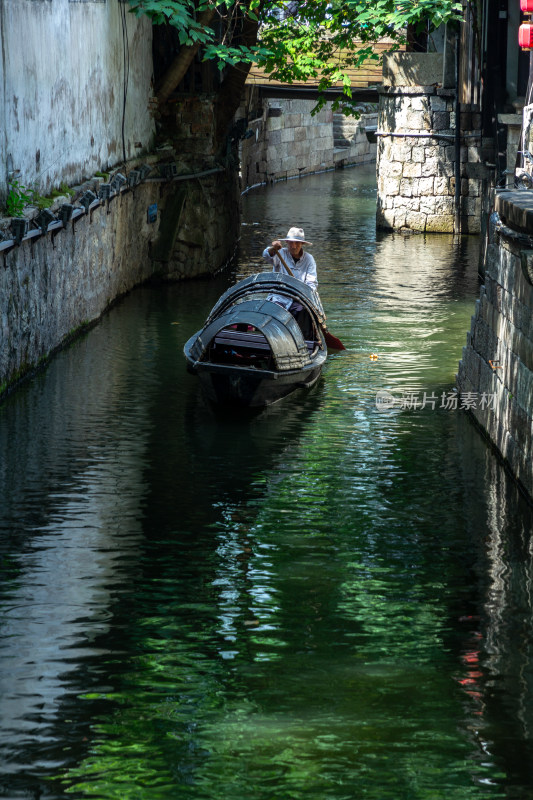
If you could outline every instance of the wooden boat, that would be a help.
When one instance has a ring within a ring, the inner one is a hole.
[[[210,400],[216,403],[255,407],[268,406],[299,388],[313,386],[318,379],[327,356],[327,348],[324,334],[325,317],[318,293],[306,283],[285,274],[264,272],[250,276],[239,282],[222,295],[210,313],[202,329],[191,337],[185,344],[184,351],[189,370],[198,375]],[[273,295],[282,295],[296,301],[303,308],[298,314],[298,323],[292,314],[273,300]]]

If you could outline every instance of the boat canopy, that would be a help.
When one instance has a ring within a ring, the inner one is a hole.
[[[322,328],[325,324],[326,319],[318,293],[309,285],[298,279],[283,273],[264,272],[252,275],[240,281],[224,293],[213,308],[207,320],[207,324],[248,295],[252,295],[261,292],[270,292],[287,296],[301,303]]]
[[[269,345],[276,369],[282,371],[306,368],[310,362],[309,351],[301,331],[292,314],[274,302],[264,299],[257,299],[243,302],[232,306],[224,313],[207,323],[190,348],[190,356],[197,362],[202,362],[208,353],[209,347],[221,330],[241,324],[250,325],[262,333]]]

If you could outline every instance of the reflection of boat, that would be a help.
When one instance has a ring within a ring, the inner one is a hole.
[[[184,351],[190,370],[199,375],[210,399],[217,403],[236,404],[253,407],[270,405],[300,387],[310,387],[318,380],[327,352],[323,329],[325,318],[319,296],[313,288],[299,280],[281,273],[260,273],[248,277],[229,289],[214,306],[203,328],[186,342]],[[292,313],[273,301],[273,293],[289,298],[299,305],[298,323]]]

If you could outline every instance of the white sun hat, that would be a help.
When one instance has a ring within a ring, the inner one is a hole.
[[[281,241],[292,241],[301,242],[302,244],[306,244],[311,245],[312,243],[305,240],[304,230],[300,228],[295,227],[291,227],[288,232],[286,237],[282,238]]]

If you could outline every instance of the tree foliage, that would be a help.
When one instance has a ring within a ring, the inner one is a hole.
[[[372,45],[385,37],[392,40],[391,49],[402,40],[405,27],[437,26],[461,18],[462,5],[454,0],[304,0],[300,2],[256,0],[222,0],[216,3],[205,0],[128,0],[135,14],[147,14],[155,24],[170,24],[178,30],[180,45],[202,49],[204,59],[215,60],[220,68],[241,66],[246,70],[254,62],[274,78],[289,83],[311,79],[318,80],[321,91],[335,85],[342,85],[347,103],[351,96],[348,68],[359,67],[368,59],[378,59]],[[244,21],[256,23],[259,33],[259,40],[251,46],[238,38]],[[214,11],[210,25],[200,24],[209,10]]]

